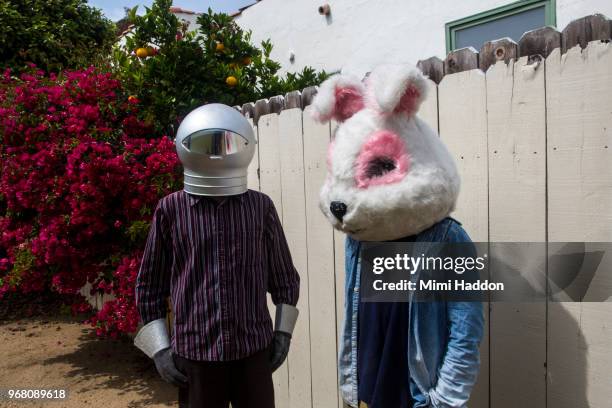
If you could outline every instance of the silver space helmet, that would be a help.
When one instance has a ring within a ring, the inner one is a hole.
[[[187,115],[179,126],[175,141],[178,156],[184,167],[184,191],[193,195],[210,196],[224,196],[240,194],[247,191],[247,169],[254,155],[256,141],[252,126],[245,117],[235,109],[226,105],[214,103],[198,107]]]

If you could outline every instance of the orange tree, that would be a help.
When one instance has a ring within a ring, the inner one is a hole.
[[[270,58],[272,47],[270,41],[263,41],[259,47],[251,43],[251,33],[243,30],[226,14],[213,13],[211,9],[197,18],[198,29],[194,30],[170,12],[172,0],[156,0],[150,8],[146,7],[144,15],[136,15],[136,8],[129,11],[128,16],[133,25],[131,31],[113,53],[114,66],[126,89],[130,92],[132,101],[140,105],[141,119],[153,126],[161,133],[172,133],[184,115],[199,105],[211,102],[235,105],[318,84],[328,75],[307,67],[300,72],[281,77],[277,74],[281,65]]]

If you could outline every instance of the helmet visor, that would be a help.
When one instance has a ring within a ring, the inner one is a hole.
[[[205,129],[193,133],[183,139],[182,144],[184,148],[191,152],[201,154],[217,157],[235,154],[247,149],[249,143],[246,138],[237,133],[221,129]]]

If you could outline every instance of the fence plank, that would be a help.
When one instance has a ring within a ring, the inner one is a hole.
[[[611,38],[612,32],[612,23],[604,15],[598,14],[587,16],[572,21],[562,30],[562,52],[564,53],[576,45],[580,45],[581,48],[585,48],[590,41],[601,40],[607,41]]]
[[[302,111],[298,109],[290,109],[281,111],[278,119],[280,139],[280,164],[282,195],[283,227],[290,249],[294,264],[300,274],[300,296],[298,304],[300,315],[294,333],[288,361],[289,377],[289,408],[310,408],[312,404],[311,387],[311,376],[309,314],[309,290],[307,232],[305,203],[302,123]]]
[[[423,102],[418,112],[418,116],[426,122],[430,126],[435,130],[438,131],[438,103],[437,86],[435,82],[431,80],[428,80],[428,91],[427,98]]]
[[[344,310],[345,292],[345,246],[346,234],[335,229],[333,234],[334,246],[335,294],[336,322],[336,356],[338,356],[340,340],[342,336],[345,315]],[[338,394],[338,408],[348,408],[348,406],[343,400],[339,391]],[[330,129],[330,143],[333,138],[332,135],[338,124],[338,123],[332,119]]]
[[[546,61],[548,148],[548,236],[550,241],[577,241],[612,242],[612,114],[612,92],[612,43],[591,42],[581,53],[580,47],[571,48],[562,58],[559,50],[554,50]],[[610,381],[612,325],[612,302],[584,303],[549,303],[548,337],[548,405],[557,408],[608,408],[612,399],[612,388]],[[610,270],[601,268],[595,275],[587,295],[612,285]],[[601,264],[611,265],[610,253],[606,253]]]
[[[284,108],[285,110],[285,100],[283,95],[279,95],[271,97],[270,97],[268,101],[269,107],[269,113],[280,113]]]
[[[418,61],[417,66],[428,78],[437,84],[440,82],[444,75],[444,62],[437,57],[434,56],[427,59]]]
[[[518,48],[516,41],[515,43],[511,38],[506,37],[501,39],[485,42],[480,49],[479,58],[479,66],[482,71],[486,72],[490,66],[495,64],[498,61],[504,61],[507,65],[512,60],[517,60]]]
[[[489,68],[486,76],[487,90],[489,173],[489,229],[491,242],[545,242],[546,232],[545,193],[546,173],[545,164],[546,142],[544,65],[528,65],[528,57],[523,57],[515,63],[507,64],[500,62]],[[499,302],[491,304],[490,321],[490,356],[491,406],[497,408],[524,406],[536,408],[546,406],[545,396],[546,330],[546,303]],[[495,274],[496,265],[492,261],[490,270]],[[543,252],[539,264],[545,264],[545,256]]]
[[[253,109],[253,122],[257,125],[260,117],[271,113],[270,106],[268,99],[260,99],[255,102]]]
[[[302,90],[301,97],[301,102],[302,108],[305,108],[312,103],[312,101],[317,92],[318,87],[314,86],[310,86],[310,87],[305,88]]]
[[[544,69],[543,63],[536,67],[528,66],[528,57],[522,57],[513,64],[496,63],[487,74],[487,107],[488,113],[490,241],[512,241],[545,242],[545,181],[546,129]]]
[[[447,75],[478,68],[479,62],[479,58],[478,51],[472,47],[467,47],[459,49],[450,52],[444,62],[444,74]]]
[[[487,191],[488,187],[487,172],[487,131],[486,108],[486,91],[485,76],[480,70],[474,69],[457,74],[445,76],[438,87],[440,127],[440,135],[455,159],[457,163],[462,179],[462,189],[454,215],[460,220],[474,241],[488,241],[488,218]]]
[[[301,92],[298,90],[295,91],[292,91],[286,94],[284,100],[285,105],[285,109],[299,108],[302,109]]]
[[[453,216],[459,220],[473,240],[477,242],[488,242],[488,201],[486,93],[485,75],[479,70],[474,69],[456,74],[445,76],[438,87],[439,123],[441,137],[456,160],[462,180],[462,189]],[[487,328],[480,348],[481,358],[480,374],[469,405],[475,408],[484,408],[489,406],[489,351],[488,328]],[[488,305],[484,304],[485,316],[488,319]],[[465,104],[461,101],[471,101]]]
[[[255,105],[253,102],[249,102],[242,105],[241,112],[245,117],[253,119],[254,117]]]
[[[259,154],[260,162],[260,189],[272,199],[279,215],[280,219],[284,221],[282,199],[282,189],[280,167],[280,145],[279,122],[279,115],[275,113],[259,116],[258,127]],[[273,375],[273,379],[275,391],[275,398],[279,406],[289,406],[288,366],[285,362]],[[268,305],[273,317],[274,315],[274,305],[268,300]],[[258,101],[261,108],[263,104]]]
[[[304,146],[306,205],[309,281],[310,282],[311,355],[313,407],[331,407],[338,404],[336,337],[336,318],[333,229],[319,208],[319,192],[326,175],[326,152],[330,137],[330,124],[317,124],[311,117],[309,107],[304,111]]]
[[[612,117],[609,112],[612,95],[610,91],[612,44],[593,42],[581,53],[579,46],[569,50],[566,56],[560,58],[558,50],[554,51],[546,61],[549,140],[549,165],[550,171],[549,200],[549,220],[553,236],[593,241],[600,237],[612,238],[610,227],[612,220],[612,187],[610,178],[612,146]]]
[[[338,347],[342,334],[345,315],[344,310],[345,293],[344,295],[345,283],[345,243],[346,235],[338,230],[334,230],[334,255],[335,277],[335,296],[336,318],[336,355],[338,355],[339,349]],[[339,392],[338,393],[338,407],[343,408],[345,405]]]
[[[540,55],[544,58],[548,56],[553,49],[560,47],[561,41],[561,33],[552,27],[544,27],[526,32],[522,35],[519,41],[519,56],[523,56]]]

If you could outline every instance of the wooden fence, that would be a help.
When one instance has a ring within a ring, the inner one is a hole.
[[[508,39],[487,42],[478,54],[473,48],[454,51],[443,61],[433,58],[418,63],[429,76],[432,90],[419,115],[437,130],[457,161],[462,178],[462,190],[455,214],[475,241],[612,241],[612,46],[609,42],[612,23],[598,14],[571,23],[562,33],[548,27],[525,34],[518,44]],[[344,235],[333,230],[318,208],[318,194],[326,173],[325,154],[333,126],[316,124],[308,114],[315,87],[242,106],[242,112],[253,120],[258,138],[258,150],[249,172],[249,186],[270,195],[277,207],[301,279],[300,314],[288,360],[273,376],[279,408],[342,407],[337,384],[337,345],[343,317]],[[487,325],[479,380],[470,407],[511,408],[605,408],[612,404],[612,302],[594,303],[489,304],[486,309]],[[593,290],[612,289],[612,270],[599,270],[592,283]]]

